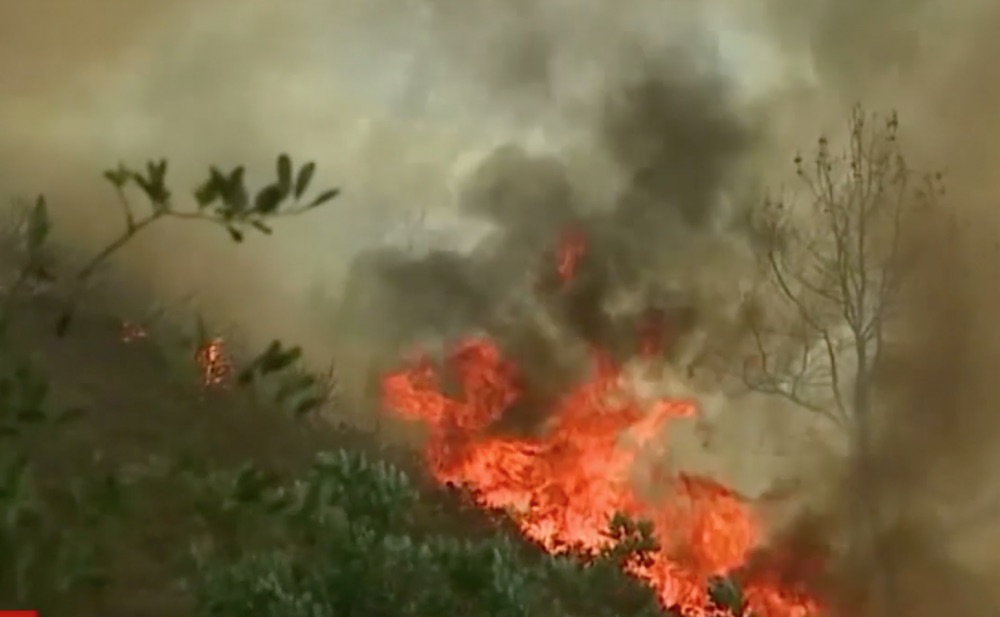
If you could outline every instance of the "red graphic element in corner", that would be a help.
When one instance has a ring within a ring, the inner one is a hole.
[[[33,610],[0,610],[0,617],[38,617],[38,612]]]

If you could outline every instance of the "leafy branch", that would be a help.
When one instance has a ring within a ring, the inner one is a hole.
[[[327,189],[308,195],[316,172],[316,164],[308,161],[296,170],[289,155],[281,154],[276,161],[276,179],[254,193],[248,186],[245,166],[238,166],[227,172],[211,166],[207,177],[193,193],[194,207],[178,208],[167,180],[168,162],[164,159],[148,162],[142,171],[123,165],[104,172],[104,178],[113,186],[123,216],[124,226],[120,233],[71,275],[70,282],[73,287],[67,306],[57,325],[57,333],[63,336],[69,327],[75,303],[83,286],[108,259],[144,231],[159,221],[168,219],[218,225],[236,242],[243,242],[248,232],[273,234],[273,221],[306,213],[328,203],[339,195],[339,189]],[[36,257],[49,235],[51,225],[45,198],[40,196],[31,212],[26,234],[30,265],[40,263]],[[139,213],[128,196],[129,189],[139,189],[149,206],[144,213]],[[25,281],[38,274],[38,266],[33,265],[23,270],[13,291],[19,291]]]
[[[196,208],[181,210],[175,208],[172,193],[167,184],[168,163],[165,159],[147,162],[144,173],[122,165],[115,169],[104,172],[104,176],[113,186],[123,212],[125,227],[121,234],[83,266],[74,276],[78,279],[86,279],[111,255],[145,229],[157,221],[165,218],[212,223],[222,226],[235,242],[242,242],[248,229],[270,235],[273,231],[271,223],[274,219],[300,215],[325,204],[339,195],[339,189],[327,189],[319,192],[310,199],[305,198],[315,175],[316,167],[314,162],[305,163],[293,174],[293,163],[288,155],[282,154],[276,159],[276,180],[252,194],[247,186],[245,166],[237,166],[227,173],[214,166],[210,168],[209,176],[194,192]],[[125,190],[131,187],[138,187],[148,201],[150,209],[144,216],[137,216]]]
[[[286,347],[279,341],[275,340],[260,354],[253,359],[242,369],[237,377],[237,383],[241,386],[247,387],[267,379],[276,385],[272,401],[280,406],[291,407],[295,417],[300,418],[316,412],[334,400],[337,388],[335,365],[331,365],[327,372],[321,375],[314,374],[306,370],[302,363],[302,349],[298,346]]]

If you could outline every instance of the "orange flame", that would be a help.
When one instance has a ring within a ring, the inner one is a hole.
[[[429,433],[424,455],[430,472],[439,483],[463,486],[481,508],[505,510],[523,534],[551,553],[572,551],[592,556],[609,545],[608,522],[616,513],[652,522],[658,547],[650,560],[624,565],[628,572],[649,584],[665,606],[679,606],[685,615],[707,616],[719,612],[708,608],[707,588],[710,578],[743,567],[761,540],[761,532],[745,499],[711,479],[654,467],[649,478],[664,490],[654,499],[641,499],[634,489],[637,457],[664,442],[661,437],[670,419],[693,416],[697,409],[692,401],[667,399],[644,404],[623,387],[622,372],[599,351],[595,351],[593,375],[566,394],[556,405],[542,434],[532,438],[499,435],[489,430],[519,396],[516,370],[490,341],[471,338],[454,347],[443,371],[457,387],[458,395],[445,395],[431,361],[424,356],[382,379],[382,404],[402,418],[423,424]],[[740,581],[750,612],[758,617],[805,617],[818,613],[817,601],[772,573],[755,573]],[[568,281],[584,248],[581,235],[567,234],[556,256],[559,278]],[[663,331],[652,325],[641,354],[653,354],[663,343]]]
[[[629,566],[630,572],[650,584],[666,606],[701,607],[706,604],[706,586],[711,576],[724,574],[741,566],[759,541],[759,531],[744,500],[714,480],[681,473],[672,477],[659,469],[667,494],[653,502],[641,500],[631,486],[636,455],[654,445],[669,419],[694,415],[696,407],[689,401],[662,399],[646,408],[620,388],[620,373],[601,359],[593,377],[565,396],[557,406],[545,434],[533,439],[496,436],[487,431],[517,397],[513,367],[502,359],[496,347],[484,340],[468,340],[457,347],[448,359],[448,371],[459,386],[460,395],[453,398],[442,394],[435,374],[426,358],[383,378],[383,403],[404,418],[424,423],[430,435],[425,451],[428,465],[436,481],[467,487],[480,507],[505,509],[526,536],[552,553],[574,550],[592,554],[607,546],[606,525],[615,512],[653,522],[660,549],[649,563]],[[757,616],[809,615],[813,606],[798,594],[786,594],[779,588],[750,585],[744,590]]]
[[[226,385],[232,373],[232,365],[224,349],[224,342],[222,338],[216,337],[203,342],[195,350],[193,359],[199,370],[201,384],[205,387],[220,387]],[[125,343],[133,343],[149,339],[149,333],[143,326],[135,322],[123,321],[121,325],[121,340]]]
[[[199,345],[195,352],[194,359],[200,371],[202,384],[206,387],[217,387],[225,385],[232,371],[232,366],[224,351],[222,338],[213,338]]]
[[[126,321],[121,324],[121,340],[126,343],[130,343],[147,339],[148,337],[148,333],[142,325],[135,323]]]
[[[571,281],[575,274],[578,263],[585,252],[586,248],[586,242],[582,232],[576,231],[570,231],[563,234],[556,252],[556,272],[559,282],[564,285]]]

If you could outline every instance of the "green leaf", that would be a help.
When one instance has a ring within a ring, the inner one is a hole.
[[[252,226],[259,231],[267,235],[271,235],[273,233],[273,229],[261,221],[255,221],[250,222]]]
[[[223,172],[216,166],[211,166],[209,170],[209,178],[208,182],[215,186],[220,192],[228,185],[228,175]]]
[[[214,174],[211,178],[203,183],[195,192],[195,198],[199,208],[204,208],[210,205],[218,199],[220,195],[220,185],[216,176]]]
[[[286,197],[292,189],[292,162],[290,158],[287,154],[283,153],[277,158],[277,169],[278,181],[277,185],[281,192],[282,197]]]
[[[303,400],[296,405],[294,409],[294,413],[296,417],[301,417],[320,408],[326,401],[325,397],[319,396],[314,396]]]
[[[228,176],[226,183],[231,188],[241,186],[244,184],[246,167],[241,165],[234,168]]]
[[[238,243],[242,243],[244,239],[243,233],[239,230],[232,226],[227,226],[226,229],[233,241]]]
[[[248,386],[254,381],[255,371],[256,366],[252,365],[240,371],[237,377],[237,384],[241,386]]]
[[[273,339],[266,349],[255,357],[252,361],[243,368],[237,378],[238,384],[245,386],[252,383],[262,364],[276,354],[280,354],[282,350],[280,341]]]
[[[271,214],[277,210],[284,198],[284,191],[278,184],[273,184],[266,187],[258,192],[255,199],[254,211],[262,215],[266,215]]]
[[[337,197],[340,193],[340,189],[330,189],[320,194],[311,201],[306,207],[306,209],[310,209],[315,208],[328,202]]]
[[[166,209],[169,201],[170,193],[165,184],[165,180],[166,160],[159,163],[151,162],[147,163],[147,176],[145,177],[137,173],[133,173],[132,176],[135,181],[140,187],[156,211]]]
[[[158,161],[147,161],[147,175],[150,181],[159,184],[163,184],[166,175],[167,167],[167,163],[166,159],[161,159]]]
[[[302,351],[300,347],[296,346],[286,351],[280,351],[270,354],[263,358],[259,368],[262,374],[267,374],[281,371],[290,366],[301,357]]]
[[[132,178],[146,194],[148,198],[151,197],[152,191],[152,185],[151,181],[142,175],[138,173],[132,173]]]
[[[310,161],[304,165],[299,171],[296,181],[294,195],[295,199],[297,200],[301,198],[308,188],[313,178],[316,168],[316,163]]]
[[[46,201],[44,195],[39,195],[30,213],[27,223],[27,247],[29,252],[35,253],[43,246],[51,230],[51,223]]]
[[[268,346],[254,361],[254,366],[258,368],[266,361],[270,358],[282,352],[282,346],[280,340],[273,340]]]
[[[56,324],[55,331],[56,336],[61,338],[67,334],[72,324],[74,317],[74,309],[71,307],[65,310],[59,317]]]
[[[120,163],[117,169],[109,170],[105,171],[103,175],[116,189],[122,189],[128,182],[131,177],[131,172]]]
[[[249,204],[249,198],[247,189],[245,185],[245,167],[239,166],[231,171],[227,177],[225,177],[220,187],[221,196],[225,206],[223,213],[225,217],[230,218],[243,214],[246,210]]]

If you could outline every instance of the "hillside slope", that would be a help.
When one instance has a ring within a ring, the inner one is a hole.
[[[35,367],[50,380],[52,405],[83,408],[88,414],[65,433],[37,444],[40,464],[51,481],[59,481],[94,463],[121,468],[155,459],[184,457],[216,464],[234,465],[247,460],[266,467],[295,468],[307,462],[318,449],[342,446],[382,452],[376,438],[344,427],[335,428],[306,421],[297,422],[247,391],[232,387],[206,387],[201,383],[191,347],[172,341],[158,340],[156,336],[130,341],[124,337],[122,316],[114,309],[115,304],[108,296],[87,304],[76,315],[66,336],[56,336],[55,327],[63,307],[55,299],[39,294],[21,305],[12,335],[18,352],[31,359]],[[144,507],[134,526],[122,540],[111,595],[99,608],[104,614],[134,617],[170,617],[186,615],[183,596],[174,587],[168,558],[186,538],[169,511],[171,495],[161,495],[152,510]]]

